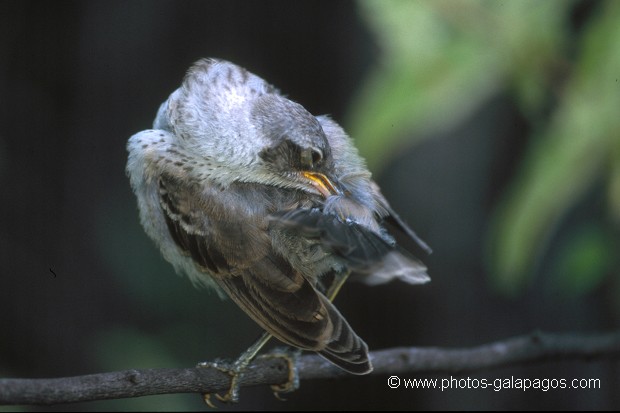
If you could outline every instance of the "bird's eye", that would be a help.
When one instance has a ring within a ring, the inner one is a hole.
[[[315,148],[307,148],[301,151],[301,161],[302,165],[306,168],[311,168],[315,167],[322,161],[323,157],[322,150]]]
[[[317,165],[318,164],[322,161],[323,157],[322,151],[318,149],[314,148],[312,150],[312,161],[313,165]]]

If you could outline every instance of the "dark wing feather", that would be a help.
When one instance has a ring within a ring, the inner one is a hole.
[[[183,253],[189,256],[213,278],[232,300],[263,328],[285,343],[304,349],[316,351],[340,367],[355,374],[365,374],[372,370],[368,357],[368,346],[358,337],[332,303],[307,279],[292,267],[288,260],[275,252],[272,247],[268,229],[267,210],[278,198],[277,194],[269,193],[275,189],[250,184],[236,185],[223,192],[215,189],[186,187],[172,178],[161,177],[160,182],[160,202],[171,236]],[[291,205],[290,200],[284,198],[281,205]]]
[[[327,214],[317,209],[298,209],[293,211],[278,213],[274,214],[271,219],[272,225],[283,228],[306,237],[317,239],[326,250],[330,251],[344,260],[354,276],[372,285],[383,283],[396,278],[412,284],[417,284],[429,281],[425,266],[418,260],[396,245],[372,230],[349,220],[343,222],[336,214]]]
[[[201,225],[196,225],[190,218],[192,213],[186,208],[181,207],[189,204],[182,201],[179,197],[189,198],[187,192],[169,192],[164,179],[160,179],[159,186],[160,204],[163,210],[166,223],[169,231],[174,241],[178,245],[185,255],[190,255],[198,265],[213,274],[218,274],[222,272],[226,272],[230,269],[226,258],[214,246],[207,242],[204,242],[204,236]]]
[[[368,268],[374,264],[379,262],[389,253],[394,250],[394,246],[372,231],[351,221],[344,222],[334,214],[326,214],[317,209],[298,209],[292,211],[273,214],[271,218],[272,225],[287,229],[308,238],[320,240],[321,244],[345,260],[349,268],[354,271]]]
[[[267,257],[256,266],[249,269],[239,276],[221,278],[217,282],[239,306],[263,328],[285,343],[304,349],[315,351],[345,370],[355,374],[366,374],[372,370],[368,357],[368,346],[353,330],[329,300],[304,279],[295,291],[288,291],[273,287],[263,276],[265,270],[272,273],[281,271],[288,263],[282,258]]]
[[[392,229],[392,233],[400,233],[405,235],[413,241],[423,250],[428,254],[432,254],[432,249],[409,227],[391,207],[387,206],[386,205],[386,209],[389,215],[386,217],[384,219],[389,229]]]

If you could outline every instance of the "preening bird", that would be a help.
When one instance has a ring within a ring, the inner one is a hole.
[[[327,116],[314,116],[299,104],[288,99],[261,78],[230,62],[213,59],[201,59],[190,68],[181,85],[160,107],[152,129],[139,132],[129,139],[127,173],[138,202],[141,222],[147,233],[159,247],[166,260],[195,283],[213,287],[223,296],[228,296],[269,334],[294,347],[316,352],[339,367],[354,374],[366,374],[372,370],[366,343],[359,337],[331,301],[349,274],[370,284],[377,284],[397,279],[413,284],[429,281],[425,266],[396,243],[395,238],[410,237],[424,249],[429,249],[389,206],[350,139],[340,126]],[[254,348],[249,356],[253,357],[259,348]]]

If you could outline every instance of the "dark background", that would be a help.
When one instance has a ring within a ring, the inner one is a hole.
[[[370,69],[381,61],[382,52],[353,1],[273,1],[104,1],[72,2],[0,1],[0,192],[0,376],[29,378],[66,376],[135,368],[186,367],[218,357],[236,358],[259,334],[259,329],[229,301],[221,302],[214,293],[194,289],[186,278],[176,276],[141,229],[135,200],[125,175],[126,141],[134,133],[149,128],[160,103],[178,86],[187,68],[201,56],[229,59],[264,78],[315,114],[330,113],[336,121],[344,122],[347,109]],[[584,295],[563,295],[544,285],[545,261],[523,293],[508,298],[490,288],[484,263],[484,245],[489,217],[526,148],[531,127],[508,92],[500,90],[478,107],[460,125],[395,155],[375,176],[392,205],[436,251],[424,258],[433,282],[414,288],[397,283],[373,288],[349,282],[336,303],[371,349],[407,346],[468,347],[538,330],[561,332],[591,332],[611,330],[616,321],[605,283]],[[477,378],[600,378],[602,389],[550,391],[488,390],[390,390],[385,376],[357,377],[334,381],[307,381],[283,403],[274,399],[267,387],[241,390],[241,402],[230,409],[619,409],[617,362],[548,363],[470,374]],[[177,395],[49,407],[30,407],[26,410],[182,410],[205,409],[198,395]],[[598,219],[604,204],[600,184],[573,208],[549,244],[562,239],[564,228],[577,221]],[[577,31],[598,7],[598,3],[577,2],[571,23]],[[413,375],[409,378],[446,378],[450,375]]]

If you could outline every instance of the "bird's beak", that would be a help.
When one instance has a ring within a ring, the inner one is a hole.
[[[310,184],[326,198],[330,196],[339,194],[341,193],[328,177],[321,173],[303,171],[302,175],[310,181]]]

